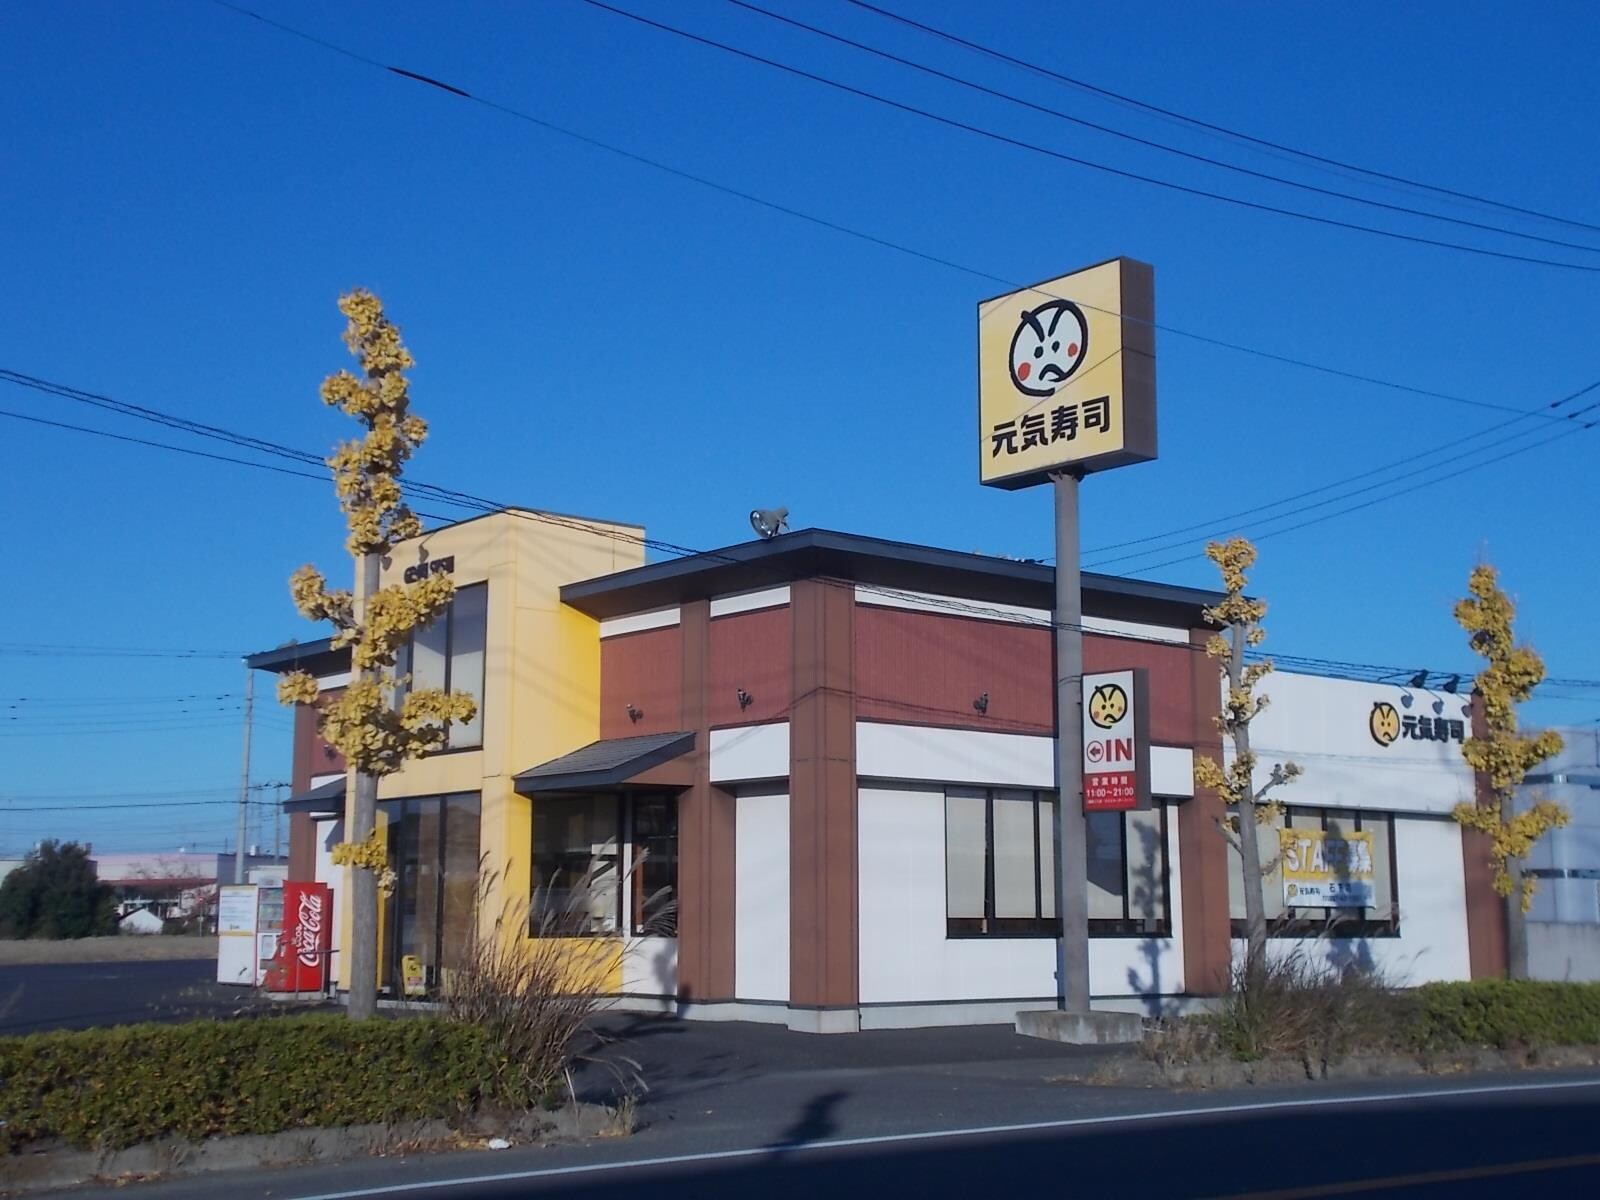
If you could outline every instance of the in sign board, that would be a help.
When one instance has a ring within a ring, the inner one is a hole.
[[[1127,259],[1116,259],[980,303],[978,316],[980,482],[1011,489],[1037,484],[1061,469],[1096,471],[1156,458],[1153,271],[1149,265]]]
[[[1149,752],[1147,673],[1141,668],[1083,675],[1082,686],[1084,808],[1085,812],[1145,809],[1151,807]]]

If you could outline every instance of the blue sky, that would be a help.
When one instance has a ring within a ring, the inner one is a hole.
[[[335,297],[358,283],[379,291],[418,357],[412,394],[435,434],[413,465],[416,477],[520,504],[637,521],[673,543],[709,548],[745,539],[750,507],[786,503],[794,522],[1031,558],[1052,552],[1049,490],[983,490],[973,473],[975,303],[1004,287],[753,205],[345,58],[202,0],[14,6],[0,17],[0,366],[322,452],[347,430],[315,397],[320,378],[345,364]],[[1533,410],[1600,378],[1592,331],[1600,277],[1393,241],[1179,195],[986,141],[661,34],[571,0],[467,7],[252,2],[260,12],[369,57],[441,79],[524,113],[852,229],[1020,282],[1124,253],[1156,265],[1158,321],[1175,328],[1458,397]],[[218,658],[126,658],[0,653],[0,853],[49,835],[89,838],[104,850],[215,846],[230,836],[244,670],[228,655],[318,633],[294,616],[283,580],[303,560],[342,570],[339,519],[327,486],[2,418],[9,643],[202,650]],[[884,1],[930,23],[1112,90],[1333,157],[1596,224],[1599,12],[1578,4],[1540,6],[1508,22],[1503,6],[1062,6],[1018,0],[979,6]],[[1360,496],[1246,531],[1259,533],[1371,500],[1370,507],[1264,540],[1255,588],[1272,602],[1269,650],[1456,670],[1472,663],[1448,610],[1480,554],[1497,563],[1521,603],[1521,626],[1560,677],[1600,678],[1592,617],[1600,578],[1590,546],[1597,429],[1415,491],[1415,465],[1362,479]],[[1092,478],[1083,490],[1088,550],[1229,514],[1416,456],[1510,415],[1341,379],[1159,333],[1160,461]],[[686,28],[1060,152],[1336,219],[1600,267],[1600,256],[1321,199],[1169,157],[896,68],[718,1],[619,3]],[[1600,248],[1599,234],[1292,163],[940,44],[845,3],[763,4],[1086,119],[1307,182]],[[0,384],[0,409],[148,438],[185,439],[59,398]],[[266,702],[257,728],[254,779],[286,777],[288,715]],[[1531,710],[1538,720],[1579,723],[1600,718],[1600,693],[1567,693]],[[1205,585],[1210,567],[1192,556],[1149,577]],[[1200,550],[1197,542],[1113,565],[1134,572]],[[162,790],[181,807],[93,809]]]

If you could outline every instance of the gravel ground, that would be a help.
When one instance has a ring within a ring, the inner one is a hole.
[[[153,961],[215,959],[217,954],[217,937],[170,936],[158,935],[137,936],[127,935],[57,941],[0,939],[0,965]]]

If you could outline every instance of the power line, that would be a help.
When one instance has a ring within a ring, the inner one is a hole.
[[[44,643],[0,642],[0,655],[67,657],[146,657],[169,658],[236,659],[244,657],[241,652],[213,650],[91,646]]]
[[[1600,273],[1600,266],[1530,256],[1395,231],[1265,203],[1168,180],[1070,154],[937,113],[683,29],[595,0],[580,0],[584,4],[665,33],[715,49],[926,120],[1008,146],[1128,180],[1148,184],[1182,194],[1214,200],[1250,210],[1275,214],[1321,225],[1480,256],[1587,273]]]
[[[1590,253],[1600,253],[1600,247],[1525,232],[1340,191],[1236,164],[1148,138],[1014,95],[780,13],[773,12],[746,0],[725,0],[733,6],[959,86],[1094,131],[1195,162],[1286,187],[1406,215],[1445,222],[1467,228]]]
[[[225,0],[210,0],[213,4],[238,16],[245,17],[367,67],[421,83],[494,112],[586,146],[695,185],[850,238],[1012,290],[1028,288],[1058,299],[1070,299],[1000,274],[909,246],[752,193],[571,129],[519,109],[410,70],[395,67]],[[1123,319],[1137,321],[1169,335],[1256,358],[1351,381],[1453,403],[1518,414],[1527,412],[1509,405],[1437,391],[1237,343],[1168,324],[1115,313]],[[1077,300],[1080,305],[1102,312],[1107,311]]]
[[[742,565],[743,560],[722,552],[700,550],[594,521],[521,508],[496,500],[461,491],[406,480],[407,491],[417,491],[458,506],[484,513],[506,511],[520,519],[530,520],[591,534],[596,534],[629,544],[655,550],[678,557],[693,556]],[[963,615],[1011,618],[1010,614],[982,604],[941,597],[928,597],[918,593],[831,577],[818,577],[820,581],[836,586],[858,588],[871,594],[880,594],[891,598],[912,599]],[[1583,427],[1566,427],[1560,436],[1581,431]],[[1181,648],[1202,653],[1203,648],[1185,643]],[[1085,632],[1100,633],[1086,624],[1075,627]],[[231,436],[231,431],[216,429],[215,436]],[[1136,638],[1136,640],[1170,644],[1161,639]],[[279,447],[283,452],[291,454],[303,453],[288,447]],[[151,413],[161,416],[169,415],[150,408]],[[103,652],[107,648],[78,648]],[[183,657],[205,652],[182,652]],[[218,652],[217,656],[234,657],[239,656]],[[1040,621],[1052,627],[1062,623]],[[0,643],[0,652],[4,651],[6,643]],[[39,651],[49,647],[34,647]],[[1552,418],[1561,422],[1565,418]]]
[[[1479,446],[1419,467],[1395,478],[1380,480],[1322,500],[1265,516],[1238,526],[1230,526],[1227,532],[1244,532],[1282,519],[1342,502],[1356,496],[1387,488],[1447,465],[1487,453],[1495,457],[1474,463],[1463,469],[1470,470],[1492,465],[1524,449],[1532,449],[1591,428],[1600,421],[1592,420],[1516,449],[1508,450],[1505,445]],[[1168,552],[1182,545],[1209,540],[1208,535],[1182,537],[1167,544],[1103,558],[1087,565],[1095,569],[1130,560]],[[1600,409],[1600,401],[1575,411],[1572,415],[1578,417]],[[1452,472],[1424,482],[1421,486],[1450,479],[1463,472]],[[1528,430],[1512,436],[1516,438],[1542,435],[1546,430]],[[1212,536],[1221,536],[1221,532],[1212,526]]]
[[[1600,232],[1600,226],[1458,190],[1362,166],[1266,139],[1164,107],[1078,79],[964,38],[863,0],[845,0],[854,6],[992,58],[1113,101],[1200,129],[1324,166],[1438,194],[1455,199],[1577,228]]]
[[[1102,554],[1108,551],[1163,540],[1174,535],[1207,529],[1339,487],[1343,485],[1402,467],[1414,466],[1419,459],[1427,458],[1464,443],[1482,438],[1501,431],[1521,422],[1519,417],[1489,427],[1381,466],[1254,507],[1193,524],[1121,542],[1107,544],[1084,552],[1086,557]],[[1553,410],[1600,388],[1600,380],[1583,387],[1552,403],[1549,407]],[[1566,415],[1565,420],[1573,420],[1576,413]]]
[[[1592,428],[1598,422],[1591,422],[1581,426],[1566,430],[1544,439],[1501,454],[1499,458],[1469,465],[1437,477],[1420,481],[1367,501],[1279,529],[1269,530],[1255,536],[1254,540],[1259,541],[1285,533],[1293,532],[1371,507],[1398,497],[1486,466],[1493,465]],[[1135,575],[1157,570],[1197,557],[1199,553],[1190,553],[1150,565],[1131,569],[1130,573]]]

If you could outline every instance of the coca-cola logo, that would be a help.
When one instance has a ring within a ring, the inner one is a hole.
[[[319,966],[323,924],[323,900],[320,892],[307,892],[300,893],[295,925],[291,940],[299,962],[306,967],[314,968]]]

